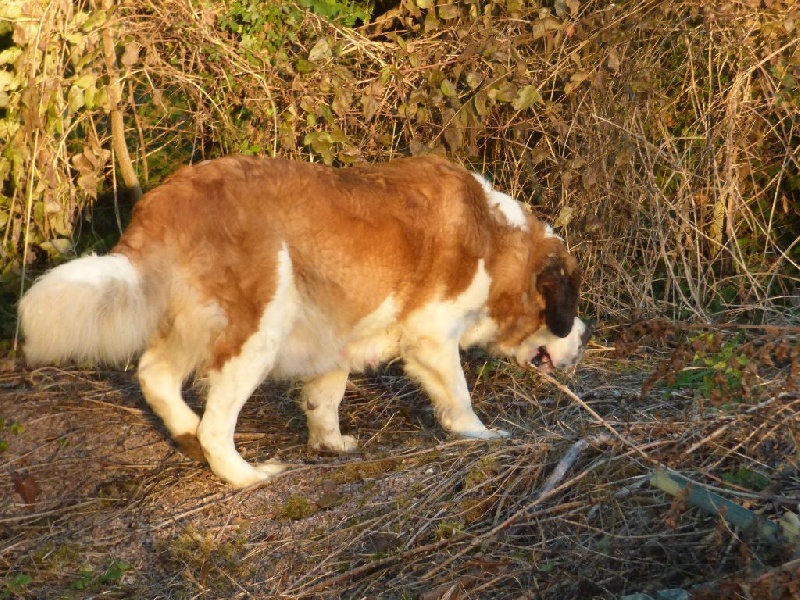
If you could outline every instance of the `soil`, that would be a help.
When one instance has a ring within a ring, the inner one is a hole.
[[[789,598],[800,589],[800,556],[792,543],[763,540],[650,485],[653,469],[665,465],[775,523],[800,509],[797,437],[798,394],[785,388],[789,367],[771,367],[751,397],[725,406],[711,406],[694,390],[658,384],[639,394],[658,358],[646,347],[620,360],[605,347],[594,347],[578,370],[558,378],[581,402],[537,377],[505,364],[469,355],[465,363],[477,412],[486,423],[513,432],[511,440],[478,443],[448,438],[436,424],[429,403],[396,365],[350,382],[342,408],[343,431],[359,437],[360,451],[350,456],[323,456],[306,450],[304,419],[291,386],[264,384],[244,408],[237,430],[237,446],[248,461],[278,460],[298,465],[263,485],[236,492],[220,482],[204,465],[181,454],[143,402],[134,372],[51,367],[32,370],[8,360],[0,379],[0,598],[610,598],[680,587],[698,597]],[[572,447],[574,458],[546,488],[544,483]],[[188,387],[187,396],[199,411],[201,393]]]

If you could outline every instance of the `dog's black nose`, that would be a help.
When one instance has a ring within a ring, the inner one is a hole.
[[[587,344],[591,337],[593,333],[593,324],[590,322],[584,321],[585,329],[581,336],[581,342],[584,347]]]

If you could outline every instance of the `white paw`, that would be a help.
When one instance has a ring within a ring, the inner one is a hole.
[[[483,440],[488,440],[512,437],[510,433],[504,430],[498,429],[484,429],[482,430],[470,431],[454,432],[459,436],[466,439]]]
[[[262,477],[261,481],[265,480],[286,470],[288,466],[281,463],[268,461],[254,466],[254,468]]]
[[[285,470],[286,466],[276,463],[265,463],[260,465],[252,466],[248,465],[240,467],[234,470],[225,472],[214,470],[216,475],[235,488],[239,489],[246,488],[251,486],[268,480],[277,474]]]
[[[345,435],[339,435],[337,436],[329,436],[325,438],[315,439],[310,438],[308,444],[309,448],[315,451],[331,452],[338,453],[348,453],[357,450],[357,442],[355,436]]]

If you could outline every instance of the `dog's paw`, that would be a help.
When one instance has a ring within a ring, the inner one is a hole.
[[[254,470],[260,474],[262,481],[270,478],[275,475],[281,473],[287,469],[288,465],[276,462],[266,461],[266,462],[255,465]]]
[[[457,435],[465,439],[480,440],[491,440],[511,437],[511,433],[500,429],[484,429],[482,430],[458,432]]]
[[[323,439],[309,439],[308,445],[310,449],[319,452],[342,453],[349,453],[357,450],[357,441],[354,436],[346,435],[340,435],[338,436],[330,436]]]
[[[250,465],[243,462],[235,468],[229,471],[214,471],[218,476],[233,487],[239,489],[243,489],[266,481],[287,469],[289,466],[275,462],[267,462],[255,465]]]

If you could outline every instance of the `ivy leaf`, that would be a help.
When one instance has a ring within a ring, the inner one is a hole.
[[[52,240],[43,242],[39,246],[43,250],[52,258],[68,256],[72,255],[73,251],[73,244],[69,239],[63,238],[57,238]]]
[[[77,78],[73,81],[73,85],[85,90],[91,87],[95,87],[97,78],[93,73],[87,73]]]
[[[0,52],[0,65],[9,64],[13,64],[22,53],[22,49],[18,47],[12,47]]]
[[[12,91],[18,88],[18,84],[12,72],[3,70],[0,70],[0,91]]]
[[[69,113],[75,113],[84,106],[84,91],[79,87],[75,85],[70,87],[67,97],[67,105]]]
[[[565,3],[569,9],[572,17],[577,17],[579,12],[580,2],[579,0],[566,0]]]
[[[575,208],[567,206],[562,206],[558,216],[554,223],[554,227],[559,228],[563,228],[569,225],[575,215]]]
[[[296,64],[295,67],[298,72],[302,74],[312,73],[315,69],[315,65],[311,62],[307,60],[303,59],[299,59]]]
[[[104,10],[99,10],[95,11],[92,11],[86,21],[82,24],[82,29],[84,32],[88,32],[95,28],[99,28],[101,26],[106,22],[107,16],[107,12]]]

